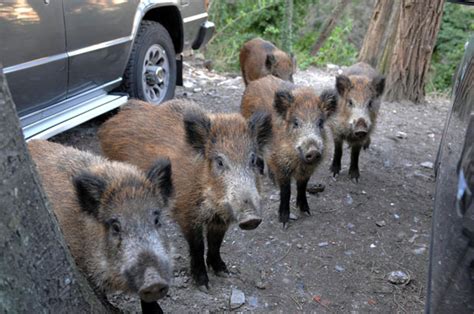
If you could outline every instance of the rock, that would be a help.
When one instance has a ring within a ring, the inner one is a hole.
[[[308,193],[313,194],[315,194],[323,192],[325,190],[325,186],[324,184],[320,184],[310,183],[309,185],[308,183],[307,189],[306,189]]]
[[[291,213],[290,212],[289,219],[292,220],[297,220],[298,218],[295,214]]]
[[[353,203],[353,199],[350,194],[347,194],[345,198],[345,202],[349,205],[351,205]]]
[[[419,255],[424,253],[426,251],[426,247],[422,247],[414,249],[412,251],[415,255]]]
[[[348,223],[347,226],[349,229],[352,229],[356,226],[354,224],[350,223]]]
[[[425,168],[429,169],[433,169],[434,165],[433,162],[427,161],[426,162],[422,162],[420,165]]]
[[[335,70],[339,69],[339,66],[334,64],[328,63],[326,66],[328,70]]]
[[[372,243],[371,245],[370,243],[370,248],[376,248],[376,245]]]
[[[184,81],[183,83],[183,87],[187,89],[192,89],[194,86],[195,85],[191,82],[189,81]]]
[[[263,290],[267,288],[265,287],[267,287],[265,282],[260,280],[256,282],[255,285],[257,288]]]
[[[298,243],[296,246],[298,249],[302,249],[302,245]]]
[[[383,220],[379,221],[376,221],[375,223],[378,227],[382,227],[386,225],[386,222]]]
[[[396,219],[400,219],[400,216],[398,214],[394,214],[394,218]]]
[[[249,299],[249,305],[253,307],[258,307],[258,298],[253,296],[250,296]]]
[[[396,134],[396,137],[402,139],[408,138],[407,137],[407,133],[400,131],[399,130]]]
[[[202,90],[202,88],[198,87],[196,88],[195,89],[194,87],[193,92],[198,93],[196,92],[201,92]]]
[[[329,243],[327,242],[322,242],[318,243],[319,248],[320,247],[324,247],[329,245]]]
[[[398,232],[396,236],[396,240],[397,242],[401,242],[406,238],[407,234],[405,232],[401,231],[399,232]]]
[[[410,281],[410,277],[406,272],[399,270],[397,271],[393,271],[388,274],[388,281],[394,284],[406,284]]]
[[[232,288],[230,299],[230,309],[236,309],[243,305],[245,302],[245,295],[242,291],[238,290],[240,289]]]
[[[335,268],[336,271],[339,272],[343,272],[345,270],[342,266],[336,265]]]

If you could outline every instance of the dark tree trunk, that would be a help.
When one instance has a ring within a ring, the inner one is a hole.
[[[57,221],[48,204],[38,176],[28,152],[19,124],[13,101],[9,92],[3,72],[0,66],[0,225],[0,313],[28,313],[35,312],[66,313],[71,312],[98,313],[113,310],[107,303],[96,296],[85,279],[77,270],[60,231]]]
[[[312,48],[310,54],[315,56],[321,48],[326,40],[331,34],[343,12],[345,8],[350,2],[350,0],[341,0],[337,5],[326,22],[325,23],[319,36]]]
[[[387,81],[386,100],[393,101],[407,100],[417,103],[423,102],[425,95],[425,83],[434,47],[441,22],[442,17],[444,0],[401,0],[400,5],[400,14],[393,52],[388,73]]]
[[[388,41],[392,34],[396,32],[396,25],[393,25],[396,15],[398,17],[397,11],[398,7],[395,1],[377,0],[375,3],[374,7],[367,32],[364,38],[363,44],[360,51],[358,60],[369,64],[375,68],[378,67]]]

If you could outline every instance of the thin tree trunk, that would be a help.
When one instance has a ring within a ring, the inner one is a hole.
[[[0,224],[0,313],[30,313],[34,312],[63,313],[73,312],[96,313],[111,311],[111,307],[96,296],[85,279],[77,270],[60,231],[56,218],[48,206],[46,197],[24,141],[13,101],[0,65]]]
[[[409,100],[415,103],[419,103],[424,101],[425,93],[425,83],[436,39],[441,22],[444,0],[401,0],[400,4],[400,14],[396,37],[387,80],[387,84],[386,99],[390,101]]]
[[[317,40],[311,49],[310,55],[315,56],[321,48],[326,40],[330,35],[335,27],[343,12],[345,8],[350,2],[350,0],[341,0],[335,8],[326,22]]]
[[[368,29],[363,42],[359,55],[358,60],[369,64],[374,67],[377,66],[382,55],[388,38],[390,37],[390,33],[395,32],[395,30],[388,27],[390,22],[391,17],[394,11],[393,8],[397,6],[395,1],[377,0],[374,6]]]
[[[285,0],[285,15],[282,36],[282,49],[288,53],[292,53],[292,31],[293,9],[293,0]]]
[[[391,56],[392,58],[394,47],[395,49],[395,43],[400,13],[400,6],[397,4],[393,6],[393,10],[389,20],[386,34],[386,38],[384,40],[384,45],[376,65],[376,69],[381,73],[387,75],[390,68]]]

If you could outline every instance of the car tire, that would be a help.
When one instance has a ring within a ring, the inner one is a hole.
[[[173,44],[170,36],[167,30],[159,23],[153,21],[143,20],[135,38],[130,57],[123,78],[122,89],[129,94],[131,98],[137,98],[153,104],[158,104],[169,99],[173,98],[176,85],[176,56]]]

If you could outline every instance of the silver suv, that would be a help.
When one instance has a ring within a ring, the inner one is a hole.
[[[182,83],[182,51],[189,49],[197,49],[207,43],[214,30],[214,25],[207,20],[207,0],[12,0],[0,2],[0,62],[3,66],[23,128],[25,138],[47,138],[121,105],[130,97],[137,98],[156,104],[173,97],[176,84]]]

